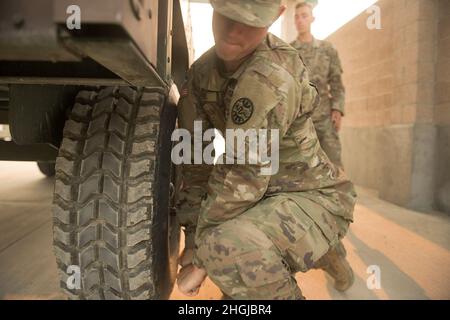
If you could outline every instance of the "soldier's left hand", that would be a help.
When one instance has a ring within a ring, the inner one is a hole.
[[[334,110],[333,110],[331,114],[331,119],[335,128],[337,132],[339,132],[341,128],[341,124],[342,116],[341,112]]]
[[[190,296],[196,296],[199,292],[199,290],[207,275],[206,270],[199,268],[192,264],[189,264],[181,269],[178,274],[177,279],[178,290],[185,295]]]

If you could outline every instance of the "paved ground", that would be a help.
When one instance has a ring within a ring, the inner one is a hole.
[[[359,190],[360,198],[355,213],[356,223],[352,225],[350,232],[344,243],[347,248],[348,256],[356,275],[355,285],[344,295],[334,291],[328,278],[320,271],[312,271],[306,274],[298,274],[297,278],[305,296],[309,299],[450,299],[450,215],[441,214],[436,212],[420,213],[404,209],[380,200],[365,190]],[[42,176],[34,163],[0,162],[0,299],[60,299],[65,297],[59,292],[56,268],[51,246],[51,202],[53,181]],[[369,276],[367,272],[368,266],[379,266],[381,273],[381,289],[369,290],[366,283]],[[206,299],[220,299],[220,291],[208,280],[197,298]],[[185,298],[175,290],[172,295],[173,300]]]

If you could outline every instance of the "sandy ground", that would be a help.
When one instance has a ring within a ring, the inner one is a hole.
[[[304,295],[309,299],[450,299],[450,215],[434,212],[417,212],[405,209],[380,200],[372,193],[363,189],[358,189],[359,199],[355,212],[355,222],[344,242],[348,252],[348,258],[355,272],[356,280],[354,286],[345,293],[338,293],[332,287],[331,281],[322,271],[314,270],[304,274],[298,274],[297,279]],[[35,163],[0,162],[0,299],[65,299],[64,295],[59,291],[56,266],[52,250],[51,217],[51,208],[53,180],[45,178],[39,171]],[[195,299],[218,299],[222,296],[216,286],[208,279]],[[380,269],[380,288],[368,288],[367,281],[373,278],[370,265]],[[186,299],[175,288],[172,294],[171,299]]]

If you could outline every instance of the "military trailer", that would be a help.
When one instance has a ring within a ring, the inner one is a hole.
[[[179,0],[1,0],[0,5],[0,125],[8,125],[12,140],[0,140],[0,160],[36,161],[44,174],[55,177],[53,208],[53,227],[54,249],[62,289],[72,299],[165,299],[170,295],[176,275],[180,228],[176,221],[173,206],[175,176],[170,157],[171,145],[170,136],[176,124],[177,87],[184,79],[189,62],[185,32]]]

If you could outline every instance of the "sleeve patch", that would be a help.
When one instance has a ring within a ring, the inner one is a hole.
[[[246,98],[239,98],[234,104],[231,111],[231,118],[234,124],[240,125],[244,124],[250,119],[253,114],[254,110],[254,105],[253,103],[250,99]]]

